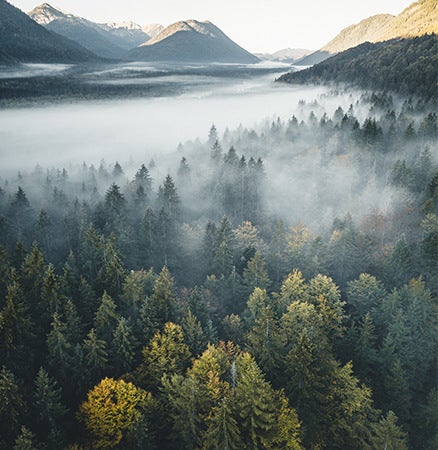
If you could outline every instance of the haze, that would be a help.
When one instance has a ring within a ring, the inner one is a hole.
[[[300,0],[273,0],[269,2],[262,0],[224,0],[220,2],[209,0],[190,0],[182,2],[171,0],[164,0],[157,2],[144,2],[137,0],[126,0],[122,2],[115,0],[100,2],[85,0],[54,0],[52,5],[72,13],[99,22],[125,21],[132,20],[141,24],[160,23],[166,26],[173,22],[190,18],[212,21],[241,46],[252,52],[273,52],[287,47],[298,48],[318,49],[334,37],[340,30],[369,16],[382,13],[397,14],[411,4],[411,0],[369,0],[365,1],[351,0],[334,0],[329,2],[324,0],[314,0],[310,2],[304,2]],[[10,2],[24,11],[29,11],[42,2],[34,0],[12,0]]]

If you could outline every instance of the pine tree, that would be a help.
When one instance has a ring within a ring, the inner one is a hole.
[[[49,264],[45,273],[41,290],[41,298],[43,301],[46,309],[51,317],[55,312],[58,313],[60,312],[61,304],[61,298],[58,277],[55,273],[55,269],[53,265]]]
[[[238,423],[234,415],[233,401],[231,396],[223,398],[218,405],[214,407],[208,420],[208,428],[203,438],[202,448],[206,450],[238,450],[243,448]]]
[[[0,370],[0,435],[6,442],[11,444],[18,430],[19,425],[26,411],[26,405],[22,396],[19,384],[17,382],[13,373],[8,370],[4,367]]]
[[[278,324],[270,307],[266,306],[261,309],[258,313],[253,326],[249,331],[246,338],[247,344],[247,348],[250,353],[254,357],[264,373],[266,373],[272,381],[277,381],[279,367],[282,356],[282,350],[283,344]],[[253,295],[250,300],[254,298],[254,293]]]
[[[136,373],[136,379],[149,390],[156,392],[161,384],[162,375],[182,374],[187,367],[190,357],[190,351],[185,343],[182,328],[174,323],[169,322],[164,325],[163,332],[158,331],[154,336],[149,344],[143,351],[143,359],[141,364]]]
[[[51,330],[47,337],[48,357],[48,365],[51,370],[51,373],[55,374],[57,379],[63,382],[68,379],[68,375],[71,365],[73,348],[67,337],[67,326],[61,319],[58,313],[54,312],[51,326]]]
[[[85,363],[89,374],[88,378],[92,383],[98,381],[108,367],[108,358],[106,341],[99,339],[95,330],[91,329],[83,343],[83,347]]]
[[[380,448],[388,450],[408,450],[408,445],[407,436],[397,424],[397,416],[390,410],[385,417],[382,417],[378,423],[374,424],[371,440],[370,439],[372,448],[380,449]]]
[[[38,450],[39,446],[37,442],[36,443],[36,438],[35,434],[30,431],[27,427],[23,426],[21,428],[21,433],[17,437],[14,445],[13,450]]]
[[[281,287],[280,294],[276,299],[278,313],[281,314],[285,313],[290,305],[294,302],[304,302],[308,301],[308,288],[305,283],[304,279],[301,272],[297,270],[295,270],[287,276],[283,282]]]
[[[247,268],[243,271],[243,282],[247,289],[249,294],[253,292],[255,288],[260,288],[264,289],[268,288],[271,283],[266,269],[266,264],[260,253],[257,251],[253,257],[248,262]]]
[[[106,341],[107,343],[111,342],[113,333],[118,322],[119,316],[116,311],[117,307],[112,298],[104,291],[102,298],[101,303],[95,315],[94,322],[94,327],[96,331],[97,336],[101,339]]]
[[[62,431],[62,425],[61,421],[67,412],[61,401],[61,389],[57,387],[57,383],[54,379],[49,377],[48,373],[41,367],[35,380],[34,401],[34,406],[37,417],[38,429],[38,433],[40,440],[48,443],[51,448],[63,448],[64,438]]]
[[[219,276],[222,275],[229,276],[232,270],[233,265],[234,243],[234,238],[230,223],[227,217],[224,215],[217,233],[217,245],[215,249],[213,260],[214,273]]]
[[[125,275],[125,270],[119,254],[116,248],[114,235],[112,235],[105,245],[104,255],[105,255],[103,266],[99,272],[99,280],[103,287],[103,289],[107,291],[109,295],[116,297],[120,294],[122,285]]]
[[[4,307],[0,312],[0,354],[4,361],[8,361],[9,367],[13,368],[16,372],[21,371],[27,366],[27,370],[32,362],[32,358],[29,352],[31,351],[33,338],[32,333],[33,326],[28,309],[24,302],[21,287],[16,276],[15,271],[11,271],[11,281],[7,288]],[[26,375],[25,371],[22,375]]]
[[[127,320],[123,317],[121,317],[118,322],[113,334],[112,345],[112,365],[119,374],[129,372],[132,368],[135,356],[136,343],[130,326]]]
[[[242,439],[246,445],[253,449],[262,449],[268,447],[274,433],[276,420],[275,414],[276,406],[275,400],[272,389],[268,383],[264,380],[264,376],[253,359],[248,353],[244,353],[236,358],[236,365],[237,375],[235,391],[235,412],[239,418]]]
[[[151,309],[156,319],[158,324],[163,324],[173,318],[175,314],[176,303],[176,299],[174,282],[167,267],[164,266],[155,282],[154,290],[150,298],[150,303]]]

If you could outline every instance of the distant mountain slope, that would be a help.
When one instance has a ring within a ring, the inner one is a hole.
[[[314,52],[310,50],[306,49],[298,49],[286,48],[273,53],[258,53],[254,55],[260,59],[270,61],[289,62],[291,63],[308,55]]]
[[[330,82],[345,82],[352,83],[359,87],[377,90],[387,90],[409,95],[416,95],[428,99],[438,99],[438,36],[434,34],[410,39],[398,39],[376,43],[365,43],[336,55],[308,69],[283,75],[276,81],[299,84],[308,83],[324,84]]]
[[[0,0],[0,62],[6,63],[13,62],[38,62],[42,63],[59,62],[78,62],[97,59],[95,55],[76,43],[49,31],[35,22],[19,9],[14,7],[4,0]]]
[[[141,26],[132,22],[120,23],[98,24],[88,20],[60,10],[45,2],[28,13],[34,20],[48,29],[73,40],[101,57],[110,58],[119,58],[127,51],[141,44],[150,39],[150,36],[144,32]]]
[[[379,14],[363,20],[357,24],[352,25],[343,30],[331,41],[323,47],[322,46],[321,51],[325,51],[331,54],[338,53],[366,42],[374,42],[378,41],[383,29],[394,20],[395,16],[388,14]]]
[[[44,3],[28,13],[30,17],[47,29],[55,32],[76,42],[101,57],[108,58],[117,58],[127,50],[120,43],[121,39],[114,35],[108,30],[95,23],[62,11],[46,3]]]
[[[418,2],[414,3],[407,8],[400,14],[393,19],[385,28],[377,40],[380,41],[387,40],[399,37],[415,37],[433,33],[438,34],[438,0],[419,0]]]
[[[143,28],[139,25],[131,21],[129,22],[115,23],[99,24],[100,27],[109,33],[118,40],[117,45],[125,50],[131,49],[143,43],[151,38],[152,36],[145,32]]]
[[[142,27],[143,32],[150,36],[152,38],[159,34],[164,28],[161,24],[150,24]]]
[[[421,0],[412,4],[397,16],[386,14],[375,15],[363,20],[357,24],[352,25],[344,29],[331,41],[319,50],[297,61],[297,65],[309,65],[316,64],[323,61],[333,55],[358,45],[365,42],[379,42],[400,37],[414,37],[432,33],[438,33],[438,0]]]
[[[148,42],[130,51],[126,56],[127,60],[153,61],[196,62],[215,62],[238,63],[257,63],[259,59],[238,45],[229,38],[218,28],[209,21],[199,22],[195,20],[188,20],[175,23],[166,28]]]

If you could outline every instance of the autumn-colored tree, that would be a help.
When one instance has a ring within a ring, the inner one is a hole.
[[[151,394],[129,382],[122,380],[115,380],[111,378],[105,378],[88,393],[86,401],[81,404],[79,416],[86,428],[91,434],[94,448],[113,448],[122,446],[130,449],[129,443],[136,442],[136,439],[140,439],[144,442],[150,442],[151,436],[135,435],[140,429],[146,434],[148,429],[146,424],[152,414],[156,404]]]

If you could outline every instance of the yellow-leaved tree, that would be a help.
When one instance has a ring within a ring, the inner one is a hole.
[[[128,444],[132,440],[137,443],[140,441],[149,442],[151,437],[148,433],[148,422],[155,407],[155,402],[151,394],[129,382],[122,380],[115,380],[111,378],[104,378],[101,382],[88,392],[87,399],[80,407],[79,416],[93,436],[93,448],[112,448],[124,443]]]

